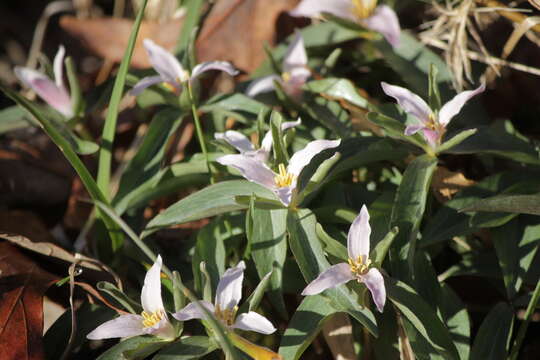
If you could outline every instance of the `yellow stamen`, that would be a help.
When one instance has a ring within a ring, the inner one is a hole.
[[[231,327],[234,323],[235,318],[238,308],[236,305],[234,308],[230,309],[226,308],[227,309],[221,309],[218,304],[217,306],[216,304],[215,315],[219,320],[220,320],[226,325]]]
[[[430,113],[429,117],[428,122],[426,125],[430,130],[437,131],[439,126],[436,118],[436,115],[432,113]]]
[[[279,174],[273,178],[277,187],[287,187],[291,186],[295,178],[296,177],[292,174],[287,172],[287,170],[284,164],[279,164]]]
[[[152,313],[150,314],[145,311],[144,310],[141,314],[144,320],[143,319],[142,323],[145,328],[156,326],[155,325],[161,321],[164,316],[164,312],[163,310],[159,310]]]
[[[353,13],[360,19],[365,19],[371,16],[373,13],[375,9],[377,4],[377,0],[352,0],[353,4]]]
[[[365,275],[369,271],[369,267],[371,263],[371,260],[365,256],[360,256],[355,260],[349,258],[348,261],[350,268],[351,272],[357,276],[361,276]]]
[[[290,72],[283,72],[281,76],[284,82],[286,83],[290,81],[291,77],[291,76]]]
[[[176,94],[178,94],[178,88],[171,83],[169,82],[163,82],[162,85],[168,90]]]

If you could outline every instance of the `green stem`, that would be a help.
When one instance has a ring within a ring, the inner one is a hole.
[[[197,137],[202,151],[204,155],[208,171],[210,175],[210,183],[214,184],[215,180],[214,179],[214,175],[211,168],[207,149],[203,134],[201,123],[198,114],[192,90],[191,82],[188,79],[187,83],[188,93],[191,106],[192,114],[194,120],[196,131]]]
[[[537,282],[536,286],[530,301],[527,308],[525,315],[525,319],[520,327],[512,348],[511,354],[509,360],[515,360],[518,358],[519,352],[529,324],[531,320],[532,316],[540,298],[540,278]]]

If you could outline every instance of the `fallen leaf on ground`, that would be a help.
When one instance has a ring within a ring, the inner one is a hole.
[[[352,360],[356,359],[354,348],[354,339],[352,333],[352,325],[347,314],[343,313],[337,313],[324,323],[322,330],[325,339],[333,355],[334,359],[347,360]]]
[[[57,278],[42,269],[35,263],[24,255],[13,245],[7,242],[0,242],[0,292],[1,296],[0,307],[0,360],[39,360],[44,358],[42,339],[43,329],[43,295],[48,288]]]
[[[466,187],[473,185],[475,182],[472,180],[466,178],[462,173],[458,172],[453,172],[441,166],[437,168],[434,174],[432,182],[432,188],[434,192],[436,198],[442,203],[443,203],[451,199],[454,194]]]

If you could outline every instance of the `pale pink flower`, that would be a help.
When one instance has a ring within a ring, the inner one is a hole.
[[[340,263],[332,266],[324,271],[303,290],[302,295],[315,295],[320,293],[327,289],[332,288],[352,280],[364,283],[369,290],[373,300],[379,312],[382,312],[386,301],[386,290],[383,276],[379,270],[371,266],[371,261],[369,258],[371,229],[369,223],[369,214],[365,205],[363,205],[359,214],[352,224],[348,234],[348,263]]]
[[[474,90],[464,91],[457,95],[443,106],[437,114],[431,109],[423,99],[409,90],[398,86],[392,85],[382,82],[381,85],[385,93],[389,96],[393,97],[404,111],[413,116],[421,122],[420,124],[408,125],[405,130],[405,135],[410,136],[421,130],[427,142],[433,147],[439,145],[446,130],[447,126],[454,116],[458,114],[467,101],[485,90],[485,85],[483,84]]]
[[[112,338],[121,338],[147,334],[153,335],[165,339],[171,339],[175,338],[175,332],[173,327],[169,320],[162,301],[161,292],[161,283],[160,276],[161,272],[162,260],[160,256],[158,256],[155,263],[147,272],[141,294],[141,302],[143,311],[140,315],[132,314],[122,315],[99,326],[86,336],[89,339],[94,340]]]
[[[222,61],[218,61],[204,62],[195,66],[190,74],[180,63],[174,55],[162,47],[156,44],[151,39],[146,39],[142,42],[148,55],[150,62],[158,75],[143,78],[134,86],[130,93],[135,96],[139,94],[148,87],[159,83],[163,83],[174,92],[179,93],[184,82],[193,80],[205,72],[211,70],[218,70],[223,71],[232,76],[238,75],[238,71],[228,62]]]
[[[36,92],[38,96],[42,98],[48,104],[69,119],[74,115],[71,98],[65,86],[63,78],[63,64],[65,53],[65,48],[60,46],[54,59],[53,65],[54,75],[54,81],[47,76],[35,70],[24,67],[15,67],[14,72],[21,82]]]
[[[202,311],[201,307],[205,308],[217,318],[225,326],[232,329],[239,329],[249,331],[253,331],[264,334],[271,334],[277,330],[268,319],[258,313],[251,311],[236,316],[238,309],[238,305],[242,296],[242,287],[245,265],[241,260],[236,267],[227,269],[219,281],[216,292],[214,304],[207,301],[199,301],[196,303],[191,303],[178,312],[172,315],[178,320],[183,321],[194,319],[206,319],[206,314]]]
[[[356,22],[369,29],[381,33],[390,44],[395,48],[399,45],[401,29],[397,15],[388,5],[381,5],[377,6],[377,0],[302,0],[296,8],[289,12],[290,15],[300,17],[318,17],[325,12],[351,21]]]

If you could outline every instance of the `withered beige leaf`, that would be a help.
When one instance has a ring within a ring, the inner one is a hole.
[[[454,194],[466,187],[473,185],[475,182],[472,180],[466,178],[462,173],[458,172],[453,172],[444,167],[439,166],[435,172],[433,178],[431,186],[434,192],[435,196],[439,201],[443,203],[451,199]]]

